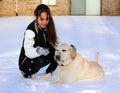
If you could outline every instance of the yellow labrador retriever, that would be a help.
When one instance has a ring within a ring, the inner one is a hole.
[[[58,46],[55,52],[55,56],[54,57],[56,61],[57,61],[59,65],[58,66],[58,73],[56,77],[56,81],[55,79],[54,83],[69,83],[81,81],[94,80],[101,78],[104,74],[104,72],[102,68],[98,63],[98,53],[97,53],[93,62],[91,62],[84,58],[79,54],[76,51],[75,47],[67,44],[62,44]]]

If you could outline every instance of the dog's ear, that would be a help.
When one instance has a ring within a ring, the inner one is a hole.
[[[74,45],[71,45],[71,46],[76,52],[76,49]]]
[[[73,60],[76,56],[76,49],[74,45],[71,45],[71,57]]]

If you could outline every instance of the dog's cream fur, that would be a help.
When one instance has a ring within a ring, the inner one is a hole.
[[[54,83],[68,83],[81,81],[94,80],[101,78],[104,74],[104,72],[102,68],[98,63],[98,53],[97,53],[93,62],[91,62],[84,58],[79,54],[75,51],[75,48],[70,46],[71,45],[64,44],[62,44],[58,46],[55,52],[55,57],[54,57],[56,61],[57,61],[59,65],[58,66],[58,73],[56,79]]]

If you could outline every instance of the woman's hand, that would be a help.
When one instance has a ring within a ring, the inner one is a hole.
[[[49,54],[49,49],[48,49],[41,47],[38,46],[36,49],[36,52],[39,54],[46,56]]]
[[[44,73],[40,75],[34,75],[36,74],[32,75],[33,80],[34,79],[38,79],[42,80],[49,79],[52,77],[51,73]]]

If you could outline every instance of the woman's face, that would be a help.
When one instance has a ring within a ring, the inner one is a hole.
[[[46,28],[47,25],[49,21],[48,14],[45,12],[43,12],[38,16],[37,21],[40,28]]]

